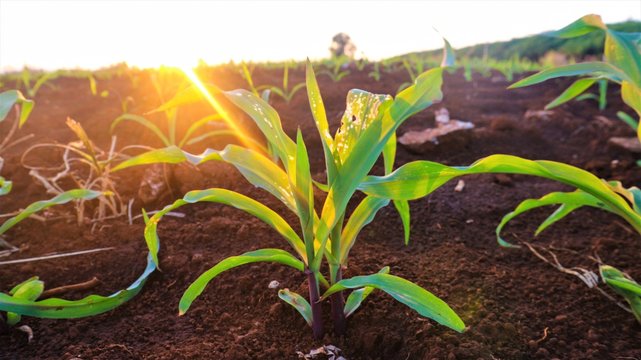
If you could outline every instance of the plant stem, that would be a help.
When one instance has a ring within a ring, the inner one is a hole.
[[[323,337],[322,310],[321,305],[319,301],[320,299],[318,281],[314,272],[307,269],[309,293],[310,299],[310,303],[312,311],[312,329],[314,338],[318,340]]]
[[[345,335],[346,331],[346,319],[344,313],[344,308],[345,302],[342,290],[334,294],[330,296],[331,306],[331,313],[334,329],[336,335],[341,336]],[[342,272],[340,264],[335,271],[332,281],[334,284],[337,282],[342,280]]]

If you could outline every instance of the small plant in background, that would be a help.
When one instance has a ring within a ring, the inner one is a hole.
[[[351,73],[347,70],[347,66],[349,63],[350,59],[345,56],[332,58],[326,65],[327,69],[320,71],[319,70],[319,74],[325,75],[329,77],[333,82],[338,82]]]
[[[49,86],[52,86],[48,82],[58,77],[60,73],[56,72],[42,72],[37,75],[32,72],[26,67],[21,71],[21,76],[19,80],[16,85],[16,88],[20,88],[24,89],[28,96],[32,98],[36,96],[41,87],[46,84]]]
[[[381,78],[380,65],[380,63],[379,62],[375,62],[373,65],[373,69],[369,74],[368,72],[368,77],[372,78],[373,79],[377,82],[379,82]]]
[[[273,93],[279,96],[284,99],[286,103],[289,103],[297,92],[305,87],[305,83],[303,82],[296,84],[290,89],[289,84],[289,64],[287,61],[284,65],[283,74],[282,88],[275,86],[263,85],[265,86],[259,86],[256,90],[265,90],[269,92],[262,95],[263,100],[269,99],[269,94]],[[252,86],[251,82],[249,86]],[[257,93],[254,94],[257,95]]]
[[[574,64],[547,69],[514,84],[509,88],[515,88],[533,85],[554,78],[572,76],[589,76],[577,80],[552,102],[545,107],[549,109],[560,105],[577,97],[598,81],[607,80],[621,85],[621,95],[624,102],[637,112],[637,116],[641,116],[641,66],[640,37],[638,33],[627,33],[619,32],[609,29],[598,15],[587,15],[560,30],[550,33],[552,35],[564,38],[571,38],[584,35],[596,31],[603,31],[605,35],[605,62],[589,62]],[[603,99],[600,103],[605,108],[605,85],[603,85]],[[637,135],[641,140],[641,128],[636,127]],[[630,126],[633,122],[626,121]]]
[[[308,280],[309,300],[289,290],[280,290],[279,297],[297,310],[311,327],[316,338],[322,337],[323,331],[320,301],[329,298],[332,304],[332,317],[336,333],[343,334],[345,330],[345,318],[353,313],[374,289],[380,289],[424,316],[458,331],[463,331],[464,323],[446,303],[414,283],[390,274],[388,267],[375,274],[344,279],[342,274],[347,265],[349,253],[363,227],[372,221],[378,211],[390,202],[389,198],[365,197],[347,219],[347,205],[364,178],[382,154],[387,174],[392,171],[396,149],[395,131],[405,119],[441,99],[442,68],[436,68],[418,76],[415,84],[398,94],[395,99],[388,95],[378,95],[359,90],[349,91],[341,126],[333,138],[330,134],[324,106],[312,67],[308,62],[306,82],[310,106],[322,141],[326,162],[327,186],[312,181],[306,146],[299,130],[295,142],[284,133],[278,115],[273,108],[249,91],[239,90],[225,92],[212,85],[206,88],[215,96],[223,96],[249,115],[264,134],[276,160],[261,152],[231,144],[221,151],[209,150],[199,156],[188,154],[174,147],[159,150],[149,156],[171,162],[189,161],[196,164],[211,160],[223,161],[235,166],[250,183],[267,191],[285,204],[299,218],[302,236],[298,235],[282,217],[263,204],[246,196],[229,190],[216,188],[191,192],[154,215],[147,223],[144,236],[157,263],[159,244],[157,226],[164,214],[184,205],[200,202],[212,202],[230,205],[259,218],[279,233],[290,245],[293,253],[279,249],[260,249],[225,259],[201,275],[186,291],[180,301],[180,313],[184,314],[210,281],[223,272],[241,265],[258,262],[274,262],[289,266],[304,273]],[[193,87],[190,92],[179,94],[161,108],[180,106],[199,101],[201,96]],[[409,238],[409,206],[400,199],[395,205],[403,221],[406,242]],[[314,208],[313,184],[328,192],[320,214]],[[452,65],[452,51],[448,47],[443,65]],[[329,267],[329,279],[320,271],[324,258]],[[343,292],[349,289],[354,289],[345,302]]]

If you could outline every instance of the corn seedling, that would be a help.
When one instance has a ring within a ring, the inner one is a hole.
[[[101,197],[95,212],[91,218],[92,222],[101,221],[109,218],[121,216],[127,214],[127,208],[115,189],[110,168],[112,162],[120,159],[120,155],[115,151],[115,136],[108,151],[104,151],[95,146],[79,123],[69,118],[66,124],[74,133],[79,140],[66,144],[37,144],[26,150],[22,158],[23,165],[30,170],[30,175],[43,185],[48,193],[57,195],[65,192],[64,187],[70,182],[76,187],[89,190],[93,190],[113,195],[108,197]],[[63,149],[62,164],[54,167],[29,165],[25,163],[27,157],[36,149],[50,149],[57,148]],[[76,219],[79,225],[85,222],[85,201],[81,200],[75,203],[76,211]]]
[[[330,134],[324,106],[312,67],[308,62],[306,81],[311,110],[322,141],[326,163],[327,185],[312,181],[306,147],[300,130],[295,141],[285,135],[277,112],[255,95],[246,90],[223,91],[212,85],[206,87],[213,96],[226,98],[250,116],[263,133],[275,155],[276,161],[259,151],[231,144],[221,151],[209,150],[199,156],[186,153],[175,147],[158,150],[152,157],[173,163],[188,161],[197,164],[211,160],[223,161],[235,166],[250,183],[271,193],[299,218],[302,235],[297,234],[282,217],[265,205],[239,193],[219,188],[191,192],[154,215],[147,223],[145,237],[154,259],[158,263],[159,240],[156,227],[163,215],[183,205],[201,202],[221,203],[235,207],[259,218],[279,233],[291,247],[292,252],[273,248],[252,251],[225,259],[201,275],[184,293],[179,304],[180,314],[184,314],[210,281],[223,272],[241,265],[258,262],[276,262],[293,268],[307,275],[309,299],[288,290],[282,290],[278,296],[297,310],[311,327],[316,338],[321,337],[323,332],[320,301],[331,297],[333,320],[337,334],[345,333],[345,316],[351,315],[374,289],[382,290],[419,313],[457,331],[463,331],[464,323],[446,303],[414,283],[390,274],[387,268],[374,274],[343,279],[342,274],[348,263],[349,253],[362,228],[371,222],[378,211],[391,202],[386,198],[366,197],[347,218],[347,205],[382,153],[387,174],[392,171],[396,148],[395,131],[408,117],[440,100],[443,68],[435,68],[417,77],[416,83],[397,95],[395,99],[388,95],[378,95],[359,90],[349,91],[341,126],[333,138]],[[193,88],[165,104],[163,108],[183,105],[200,101],[200,94]],[[403,220],[406,242],[409,237],[409,206],[403,200],[394,202]],[[313,191],[314,184],[328,192],[320,214],[315,209]],[[328,261],[329,279],[320,271],[324,259]],[[345,302],[343,292],[349,289],[354,289]],[[443,64],[450,65],[454,59],[446,59]]]
[[[550,34],[563,38],[571,38],[597,31],[603,31],[605,35],[605,62],[588,62],[568,65],[544,70],[512,85],[511,88],[533,85],[554,78],[572,76],[588,76],[577,80],[557,98],[547,105],[546,109],[553,108],[577,97],[599,80],[607,80],[621,85],[621,94],[623,101],[637,112],[637,116],[641,116],[641,37],[639,33],[623,33],[609,29],[602,21],[599,15],[587,15],[565,27]],[[641,140],[641,128],[637,128],[637,135]]]
[[[517,247],[501,238],[502,228],[513,218],[534,208],[557,205],[558,209],[549,216],[537,229],[536,235],[574,211],[586,205],[608,211],[621,217],[641,234],[641,214],[640,207],[641,191],[635,187],[626,189],[617,182],[606,182],[586,171],[566,164],[550,161],[534,161],[508,155],[493,155],[479,160],[467,167],[451,167],[430,161],[415,161],[406,164],[386,176],[369,176],[359,185],[359,189],[369,196],[406,201],[417,199],[428,195],[447,182],[464,175],[496,173],[528,175],[545,178],[569,185],[577,189],[572,192],[553,192],[539,199],[529,199],[522,202],[515,210],[504,217],[496,229],[497,242],[505,247]]]
[[[368,72],[368,77],[372,78],[373,79],[377,82],[379,82],[381,78],[380,65],[380,63],[379,62],[375,62],[373,66],[373,70],[369,73]]]
[[[349,63],[349,58],[345,56],[337,57],[332,58],[330,62],[327,65],[327,69],[319,71],[319,75],[325,75],[329,77],[333,82],[338,82],[351,73],[349,70],[345,69],[347,64]]]
[[[267,85],[258,87],[258,90],[265,90],[269,92],[266,94],[263,92],[262,98],[265,100],[269,98],[269,94],[273,93],[279,96],[287,102],[285,103],[289,103],[297,92],[305,87],[305,83],[303,82],[296,84],[290,89],[289,86],[289,63],[285,63],[283,73],[282,89],[276,86],[269,86]],[[257,95],[257,93],[254,94]]]
[[[418,75],[422,73],[431,65],[436,65],[439,63],[433,64],[431,60],[427,60],[415,54],[410,54],[409,56],[402,59],[402,64],[409,76],[411,81],[403,83],[398,87],[397,93],[401,92],[401,91],[409,86],[414,83]],[[449,58],[454,58],[454,54],[452,49],[449,43],[447,43],[445,49],[451,52],[442,60],[445,61]]]
[[[16,85],[17,88],[23,88],[29,97],[35,97],[40,88],[44,85],[48,83],[48,81],[56,78],[60,75],[56,72],[44,72],[36,76],[26,67],[22,71],[20,79]]]
[[[102,90],[99,94],[98,91],[97,82],[95,78],[92,73],[87,73],[87,77],[89,81],[90,90],[93,96],[97,96],[100,95],[100,97],[105,98],[109,96],[109,91],[107,90]]]
[[[362,57],[358,60],[355,60],[354,62],[355,66],[358,71],[363,71],[369,62],[366,57]]]

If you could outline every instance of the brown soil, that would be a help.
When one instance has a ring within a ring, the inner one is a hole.
[[[574,277],[557,271],[524,249],[503,249],[497,245],[493,230],[503,216],[524,199],[567,188],[547,180],[518,176],[468,176],[464,192],[453,192],[455,183],[447,184],[427,198],[412,202],[412,235],[409,247],[403,245],[401,222],[392,207],[384,209],[364,231],[353,250],[347,275],[370,274],[389,264],[393,273],[418,283],[447,301],[470,328],[462,335],[420,317],[382,292],[374,293],[349,321],[347,336],[340,338],[328,333],[322,341],[314,341],[308,328],[296,311],[281,302],[268,284],[273,280],[304,293],[304,275],[278,265],[250,265],[227,272],[214,280],[185,316],[177,316],[178,298],[197,276],[223,258],[259,248],[284,246],[284,242],[269,227],[239,211],[218,205],[196,205],[183,208],[187,218],[165,218],[160,226],[162,273],[154,274],[140,295],[118,309],[96,317],[73,320],[24,319],[36,336],[29,345],[23,332],[5,330],[0,336],[0,359],[185,359],[200,358],[223,359],[295,359],[297,350],[305,353],[324,344],[338,345],[347,359],[524,359],[533,358],[604,359],[641,358],[641,329],[632,316]],[[399,147],[397,165],[422,158],[462,166],[489,154],[502,153],[567,162],[628,185],[639,184],[641,177],[635,155],[607,146],[609,136],[634,136],[626,125],[616,120],[615,111],[623,109],[618,91],[611,87],[608,109],[600,114],[593,102],[575,102],[557,109],[549,119],[523,118],[526,110],[539,110],[570,83],[564,79],[521,90],[506,90],[507,81],[479,77],[467,83],[460,74],[445,76],[444,101],[404,123],[399,133],[433,124],[433,110],[445,105],[453,118],[475,122],[477,129],[469,138],[447,141],[428,154],[413,154]],[[23,258],[50,253],[113,246],[117,249],[92,255],[0,267],[0,290],[4,291],[30,276],[39,275],[49,288],[86,281],[96,275],[102,283],[92,290],[65,294],[67,298],[79,298],[93,292],[108,294],[131,283],[145,267],[146,252],[140,220],[130,227],[124,218],[103,223],[92,232],[91,227],[56,221],[26,220],[8,233],[8,240],[23,249],[11,258]],[[82,123],[98,146],[109,147],[109,122],[121,113],[118,95],[134,97],[133,113],[145,113],[159,104],[144,72],[139,85],[134,88],[127,77],[99,81],[99,87],[110,90],[109,98],[92,97],[86,80],[62,78],[40,91],[33,115],[21,133],[35,133],[30,143],[72,140],[72,133],[63,125],[68,115]],[[535,242],[579,252],[559,251],[563,264],[596,268],[585,256],[596,250],[603,260],[641,279],[639,236],[612,215],[597,210],[580,210],[541,235]],[[331,125],[337,128],[347,90],[357,87],[380,93],[393,93],[406,78],[405,72],[385,74],[379,83],[356,71],[337,84],[322,75],[319,79]],[[180,191],[216,186],[232,188],[259,199],[296,222],[275,199],[247,184],[236,171],[212,162],[193,174],[180,169],[177,178]],[[273,101],[290,136],[300,127],[306,137],[318,178],[322,178],[322,152],[304,92],[298,93],[289,105],[278,99]],[[9,151],[3,175],[15,182],[14,191],[2,199],[0,213],[11,212],[33,201],[49,197],[19,164],[27,144]],[[505,231],[509,240],[527,240],[550,209],[517,219]],[[124,124],[117,132],[119,145],[142,144],[158,146],[152,136],[135,125]],[[142,173],[141,168],[121,173],[117,185],[125,198],[135,196]],[[223,67],[206,75],[225,88],[245,87],[243,80],[234,72]],[[257,84],[279,84],[281,71],[257,69],[254,77]],[[222,139],[190,148],[197,153],[206,146],[217,147],[232,139]],[[301,68],[290,75],[292,83],[304,80]],[[188,119],[209,110],[203,106],[184,116]],[[158,208],[170,201],[167,197],[147,209]]]

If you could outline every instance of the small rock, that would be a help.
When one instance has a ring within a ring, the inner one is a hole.
[[[559,314],[561,315],[557,315],[554,320],[558,322],[564,321],[566,320],[568,316],[564,314]]]
[[[271,289],[276,289],[280,287],[280,283],[276,280],[273,280],[269,283],[268,288]]]
[[[513,184],[511,177],[505,174],[496,174],[494,177],[495,182],[501,185],[506,186],[512,186]]]
[[[438,123],[437,128],[427,128],[420,131],[408,131],[398,138],[398,142],[402,145],[413,151],[421,153],[432,150],[447,138],[458,138],[462,136],[461,132],[466,132],[474,128],[474,124],[470,122],[455,120],[451,120],[446,123]]]
[[[139,186],[138,196],[144,205],[153,203],[159,200],[170,191],[168,184],[172,181],[169,179],[170,175],[165,173],[165,168],[163,164],[153,164],[145,170]]]
[[[462,192],[465,186],[465,184],[464,180],[458,180],[457,184],[454,190],[456,192]]]
[[[551,117],[554,113],[554,111],[548,110],[527,110],[525,114],[524,113],[524,118],[527,120],[535,119],[546,120],[550,120]]]
[[[608,144],[612,146],[616,147],[635,153],[641,153],[641,144],[637,137],[613,137],[608,140]]]
[[[435,119],[438,125],[439,124],[445,124],[449,122],[450,121],[450,117],[449,112],[446,108],[442,108],[435,111]]]

